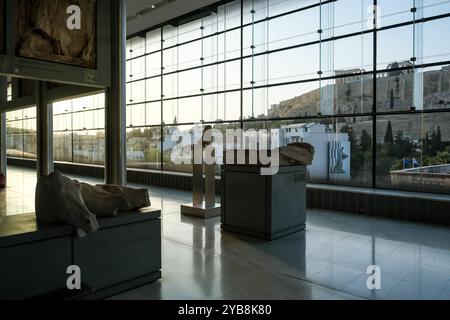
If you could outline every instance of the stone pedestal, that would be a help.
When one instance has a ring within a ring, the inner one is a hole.
[[[211,142],[204,143],[203,138],[192,148],[192,152],[194,160],[193,171],[193,201],[192,203],[181,206],[181,214],[183,215],[205,219],[216,217],[221,215],[221,205],[215,202],[216,195],[215,178],[215,164],[203,164],[203,151],[205,146]]]
[[[205,203],[204,203],[196,205],[192,204],[181,205],[181,212],[183,215],[190,216],[203,219],[207,219],[220,216],[221,214],[221,208],[220,204],[215,203],[213,206],[207,207],[206,208]]]
[[[268,240],[274,240],[304,230],[306,225],[306,165],[280,167],[278,174],[271,176],[261,176],[259,166],[231,165],[223,165],[222,170],[222,230]]]

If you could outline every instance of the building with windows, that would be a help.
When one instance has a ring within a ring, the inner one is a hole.
[[[315,160],[312,165],[308,167],[308,178],[318,181],[351,181],[351,147],[348,133],[335,133],[330,126],[320,124],[310,123],[306,124],[289,125],[281,128],[279,136],[280,141],[280,145],[287,145],[300,142],[304,143],[308,143],[314,146],[315,150]]]

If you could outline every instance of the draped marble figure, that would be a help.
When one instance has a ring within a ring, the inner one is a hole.
[[[48,176],[39,177],[36,188],[35,203],[36,216],[38,221],[62,223],[67,223],[75,227],[79,236],[83,236],[97,231],[99,227],[97,217],[112,217],[117,216],[120,212],[124,212],[148,207],[151,205],[147,189],[135,189],[111,185],[102,185],[94,186],[76,181],[64,176],[56,171]]]

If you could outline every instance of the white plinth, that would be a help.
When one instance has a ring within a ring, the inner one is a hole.
[[[201,205],[195,205],[195,206],[191,203],[192,204],[182,205],[181,208],[181,214],[183,215],[195,217],[205,219],[207,219],[220,216],[221,214],[221,208],[220,204],[215,203],[215,206],[206,208],[204,203]]]

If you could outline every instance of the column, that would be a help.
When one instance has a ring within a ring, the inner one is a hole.
[[[36,91],[37,127],[37,171],[38,177],[48,175],[54,171],[53,158],[53,117],[52,106],[47,104],[44,98],[45,82],[39,81],[35,81]]]
[[[0,174],[6,176],[7,168],[7,155],[6,136],[7,132],[6,121],[6,115],[3,111],[0,114],[0,146],[1,144],[0,153]],[[0,77],[0,103],[6,102],[7,98],[7,79],[4,77]]]
[[[105,130],[106,134],[105,149],[105,179],[107,184],[126,185],[126,92],[126,0],[111,0],[112,31],[111,38],[111,85],[106,90]]]

